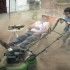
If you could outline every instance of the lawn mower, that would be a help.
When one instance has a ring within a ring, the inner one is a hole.
[[[51,43],[47,46],[45,47],[47,48],[42,49],[39,53],[35,54],[31,51],[30,50],[29,51],[30,47],[27,49],[23,49],[18,46],[17,48],[16,44],[14,47],[8,47],[10,48],[6,47],[8,48],[4,47],[8,50],[4,53],[4,58],[0,61],[2,62],[6,61],[6,64],[4,65],[0,65],[0,70],[37,70],[36,67],[37,63],[37,59],[36,58],[42,53],[46,50],[47,52],[47,50],[50,46],[61,38],[62,38],[65,33],[63,34],[61,34],[57,32],[57,33],[61,35],[57,38]],[[67,23],[64,19],[60,18],[59,18],[54,26],[47,35],[51,33],[55,28],[60,20],[63,20]],[[15,64],[18,64],[20,65],[13,66]],[[43,38],[44,38],[44,37],[43,36]],[[37,42],[38,42],[38,41],[37,40]],[[22,63],[20,64],[19,63]]]

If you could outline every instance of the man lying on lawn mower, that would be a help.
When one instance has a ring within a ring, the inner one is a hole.
[[[43,14],[41,20],[40,20],[29,26],[28,31],[28,32],[21,36],[20,36],[13,41],[8,44],[4,43],[2,43],[4,42],[0,40],[1,45],[5,46],[6,47],[13,46],[19,44],[20,44],[20,47],[23,48],[28,48],[26,46],[30,43],[37,40],[41,38],[41,36],[43,33],[47,33],[50,25],[48,21],[49,16],[47,14]]]

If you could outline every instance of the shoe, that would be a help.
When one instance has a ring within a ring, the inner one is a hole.
[[[1,40],[0,39],[0,43],[4,48],[8,49],[9,47],[9,45],[5,42]]]
[[[7,45],[14,47],[12,46],[14,46],[16,45],[12,42]]]

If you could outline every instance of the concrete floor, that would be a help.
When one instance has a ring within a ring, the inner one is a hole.
[[[61,39],[55,43],[49,48],[48,47],[48,52],[46,52],[46,51],[37,57],[37,62],[38,60],[37,67],[38,65],[38,70],[70,70],[70,48],[68,47],[64,48],[60,48],[62,41]],[[26,32],[27,30],[28,25],[32,22],[31,18],[33,13],[31,12],[27,12],[29,11],[25,12],[19,12],[11,13],[10,18],[9,19],[9,14],[0,14],[0,39],[4,40],[4,41],[8,42],[9,38],[12,33],[8,31],[8,26],[11,25],[16,25],[14,24],[19,25],[25,24],[23,25],[25,25],[24,29],[18,32],[19,36],[20,35]],[[38,46],[37,47],[33,46],[35,47],[32,47],[32,49],[34,53],[38,53],[40,51],[45,47],[48,45],[59,36],[59,35],[53,32],[48,36],[47,35],[47,40],[45,39],[41,40]],[[62,33],[63,29],[63,25],[64,27],[63,23],[62,26],[59,22],[59,24],[55,30]],[[4,49],[1,45],[0,47],[0,60],[3,56],[4,51],[5,53],[5,47]],[[56,14],[57,18],[62,17],[61,15],[57,14],[57,16]],[[40,14],[42,14],[42,10],[39,14],[39,16],[42,16]]]

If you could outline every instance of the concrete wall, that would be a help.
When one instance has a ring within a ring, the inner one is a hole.
[[[58,3],[58,1],[56,0],[41,0],[41,7],[44,9],[62,9],[66,7],[70,6],[70,3]]]

